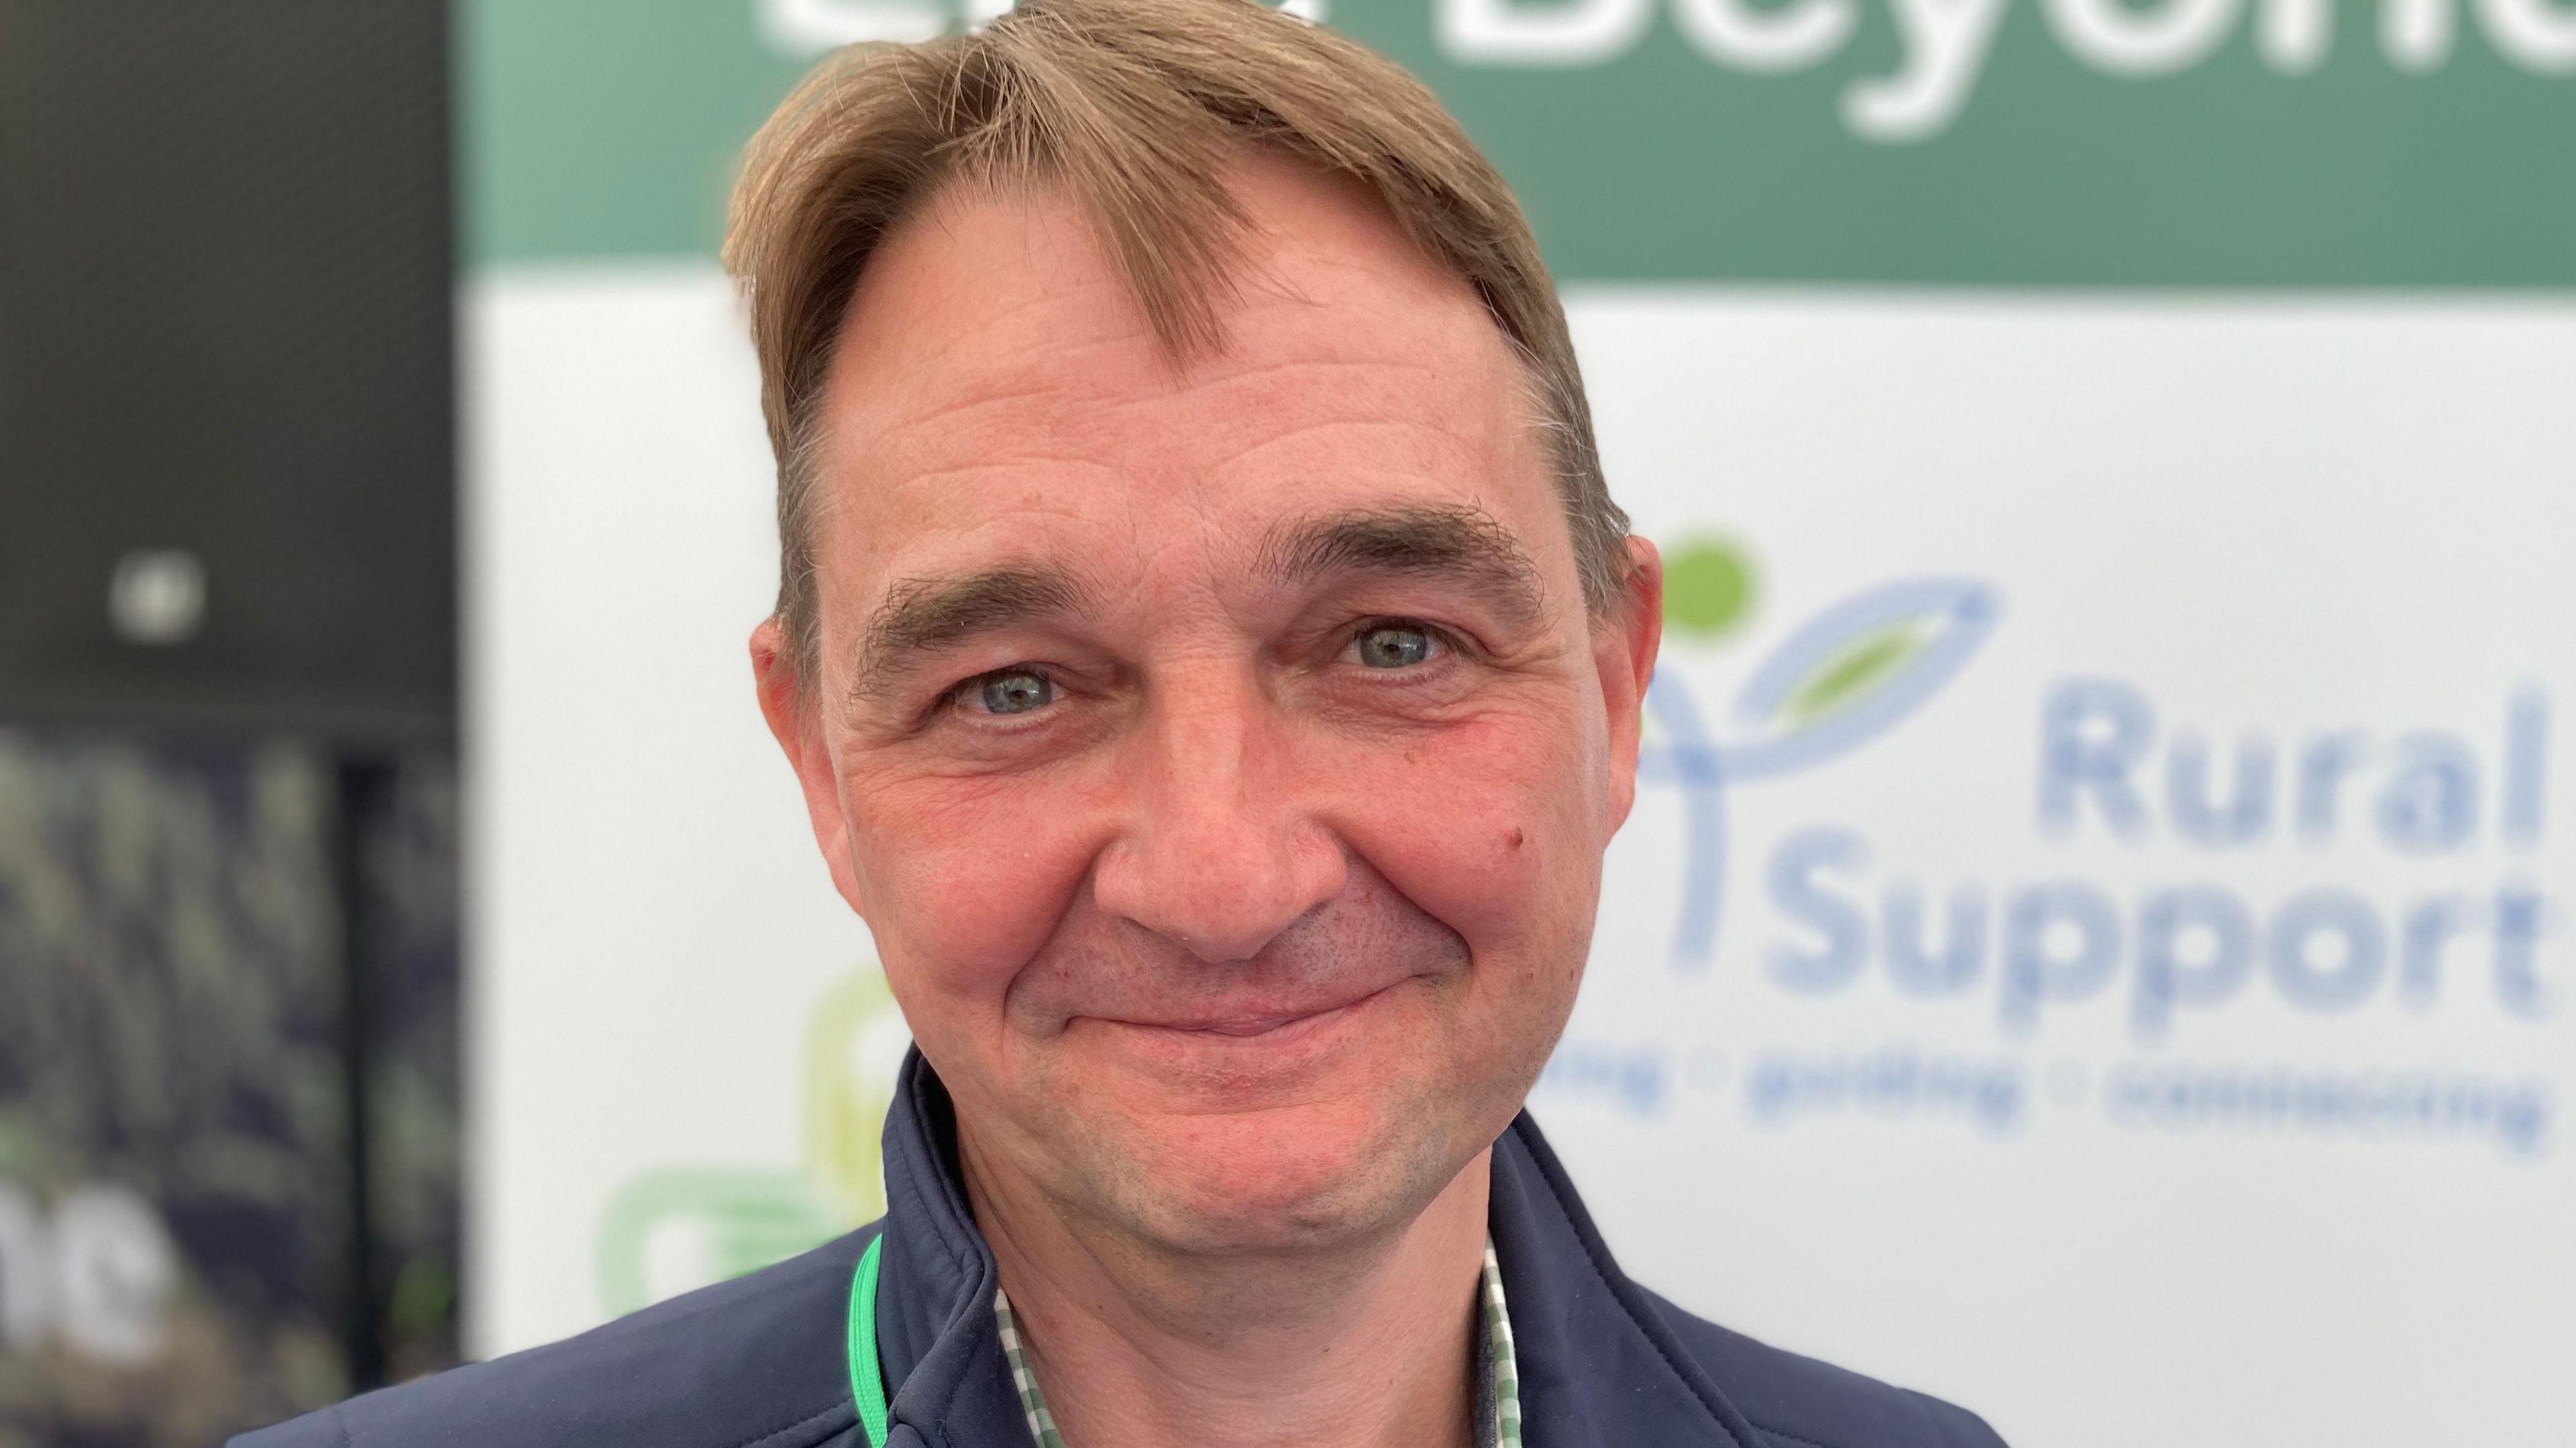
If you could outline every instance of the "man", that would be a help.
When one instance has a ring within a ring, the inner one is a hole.
[[[602,1443],[634,1448],[1334,1445],[1736,1445],[1740,1448],[1963,1448],[1997,1441],[1968,1413],[1767,1348],[1686,1315],[1620,1273],[1521,1104],[1570,1011],[1589,943],[1604,848],[1627,814],[1660,610],[1659,561],[1607,497],[1561,309],[1508,191],[1427,92],[1377,57],[1242,0],[1035,0],[979,36],[844,53],[789,100],[752,148],[727,254],[748,295],[780,478],[781,602],[752,638],[760,704],[800,782],[833,883],[869,925],[916,1041],[885,1136],[888,1218],[810,1255],[547,1348],[378,1395],[248,1442],[343,1445]]]

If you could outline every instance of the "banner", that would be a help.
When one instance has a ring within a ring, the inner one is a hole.
[[[1616,844],[1584,998],[1533,1100],[1623,1260],[1644,1282],[1735,1328],[1973,1405],[2018,1444],[2555,1443],[2576,1406],[2562,1363],[2576,1332],[2575,1186],[2561,1118],[2576,1060],[2568,997],[2576,594],[2566,379],[2576,367],[2576,7],[2547,0],[1889,0],[1336,0],[1322,16],[1422,73],[1522,191],[1565,288],[1614,493],[1665,551],[1672,581],[1636,815]],[[473,327],[479,1091],[472,1301],[485,1351],[526,1346],[873,1215],[871,1118],[904,1038],[752,706],[743,638],[775,589],[769,482],[748,345],[710,253],[730,157],[822,46],[978,20],[934,0],[493,4],[467,28],[476,142]]]

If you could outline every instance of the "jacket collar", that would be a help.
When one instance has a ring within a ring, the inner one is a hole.
[[[1619,1270],[1534,1121],[1524,1111],[1495,1143],[1489,1224],[1503,1276],[1516,1345],[1525,1441],[1535,1448],[1567,1448],[1686,1441],[1763,1448],[1763,1442],[1682,1347],[1651,1300]],[[972,1221],[957,1162],[954,1108],[936,1075],[916,1050],[907,1055],[885,1128],[883,1160],[888,1202],[877,1311],[880,1353],[893,1391],[891,1448],[933,1443],[944,1448],[1020,1448],[1029,1435],[990,1308],[999,1283],[995,1261]]]

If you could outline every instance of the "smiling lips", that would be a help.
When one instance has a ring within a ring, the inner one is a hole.
[[[1243,1015],[1175,1021],[1119,1020],[1114,1023],[1149,1030],[1181,1033],[1191,1035],[1248,1039],[1270,1035],[1289,1027],[1350,1013],[1393,988],[1389,985],[1334,1005],[1260,1015]]]

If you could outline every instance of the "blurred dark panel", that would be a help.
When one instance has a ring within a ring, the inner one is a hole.
[[[293,740],[189,742],[0,728],[0,1369],[0,1448],[203,1448],[238,1430],[317,1406],[372,1381],[356,1337],[371,1343],[383,1375],[409,1376],[454,1362],[457,1236],[456,779],[443,748],[391,759],[368,808],[352,812],[336,794],[345,769],[330,753]],[[364,903],[373,1043],[364,1091],[351,1091],[344,1049],[354,992],[343,959],[344,891]],[[366,1171],[352,1171],[350,1107],[370,1102]],[[372,1179],[372,1210],[354,1210],[353,1188]],[[336,859],[346,829],[355,879]],[[353,1250],[370,1217],[372,1251]]]
[[[452,299],[444,6],[430,0],[0,0],[0,714],[268,725],[367,738],[447,729],[455,695]]]

